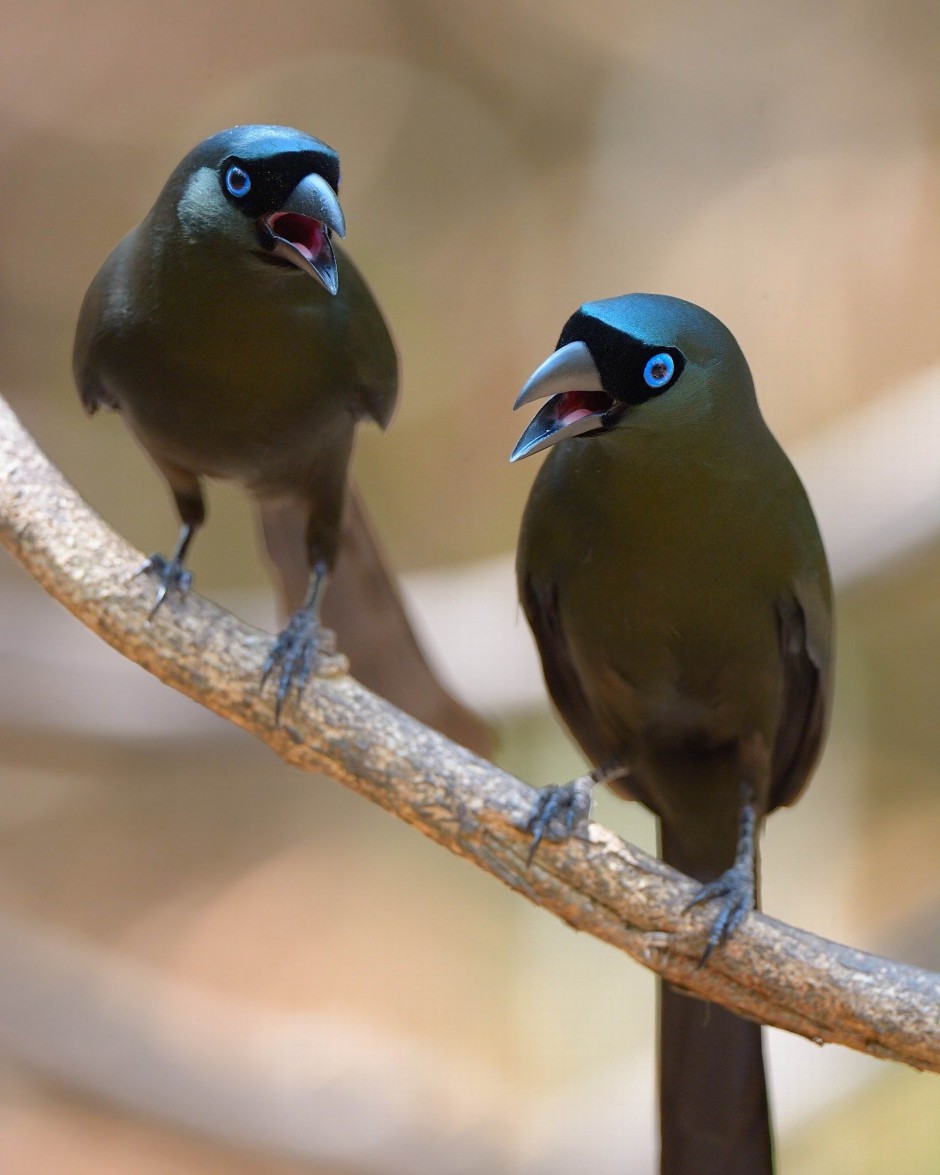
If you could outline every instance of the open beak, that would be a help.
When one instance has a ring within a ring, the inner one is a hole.
[[[345,220],[336,193],[323,177],[312,173],[300,181],[279,210],[261,218],[259,224],[266,247],[275,255],[313,277],[331,294],[335,295],[338,289],[338,274],[336,261],[329,234],[334,231],[339,237],[345,236]]]
[[[514,410],[523,405],[550,397],[526,428],[510,456],[511,463],[547,448],[562,440],[603,428],[605,415],[614,406],[614,400],[604,389],[600,374],[589,349],[585,343],[576,340],[555,351],[529,378],[515,401]]]

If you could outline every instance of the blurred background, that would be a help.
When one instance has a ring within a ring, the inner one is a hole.
[[[162,484],[117,418],[84,419],[69,376],[72,332],[83,291],[110,248],[146,212],[176,161],[203,136],[236,122],[280,122],[313,132],[341,150],[348,245],[384,306],[403,357],[403,403],[388,435],[362,428],[355,470],[432,649],[457,691],[490,717],[499,734],[498,761],[536,785],[573,776],[582,764],[551,716],[514,592],[511,549],[537,460],[510,469],[506,457],[524,422],[509,411],[517,390],[580,302],[645,288],[703,303],[732,327],[751,363],[766,416],[803,474],[820,517],[840,593],[835,727],[815,782],[796,808],[773,815],[764,838],[766,910],[816,933],[940,969],[940,592],[940,81],[940,8],[925,0],[836,2],[575,0],[270,2],[6,0],[0,20],[1,388],[47,452],[112,524],[147,552],[173,544],[177,522]],[[332,782],[292,772],[250,739],[152,680],[83,631],[4,555],[0,559],[0,1163],[4,1175],[333,1173],[650,1173],[654,1168],[653,977],[616,952],[564,926]],[[940,1085],[935,1078],[773,1032],[768,1035],[783,1174],[940,1172]],[[192,559],[199,591],[272,628],[275,606],[245,499],[219,485]],[[596,818],[651,850],[654,823],[640,808],[600,796]]]

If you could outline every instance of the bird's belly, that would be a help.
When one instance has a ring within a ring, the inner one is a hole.
[[[603,558],[577,566],[559,587],[559,604],[569,656],[610,756],[642,757],[652,762],[689,754],[695,757],[739,741],[757,732],[770,741],[778,723],[783,689],[776,615],[760,584],[750,583],[746,574],[731,578],[694,565],[667,575],[656,558],[620,552],[605,571]]]
[[[284,466],[305,468],[338,445],[347,449],[354,424],[351,403],[355,386],[354,372],[330,351],[313,345],[308,322],[266,314],[264,307],[240,306],[212,322],[181,313],[170,323],[173,347],[167,347],[163,333],[154,339],[150,323],[141,323],[122,335],[109,358],[109,380],[132,429],[155,459],[196,474],[251,483],[279,476]],[[213,346],[205,346],[205,335],[212,337]]]
[[[354,421],[348,413],[312,393],[307,396],[226,394],[215,385],[213,392],[165,397],[148,396],[137,399],[125,409],[134,432],[159,463],[169,463],[199,476],[233,480],[250,485],[276,485],[296,479],[298,471],[306,470],[339,451],[348,452]]]
[[[581,730],[583,747],[597,763],[618,762],[630,770],[617,791],[641,802],[671,826],[688,822],[705,830],[725,811],[736,811],[740,787],[745,780],[742,767],[748,745],[755,736],[771,746],[782,699],[780,678],[763,668],[769,661],[720,641],[722,634],[709,632],[697,640],[697,633],[653,628],[643,624],[643,631],[623,640],[624,627],[617,629],[619,640],[606,645],[579,643],[575,634],[570,651],[587,705],[587,723]],[[720,658],[711,661],[698,655],[698,650],[721,643]],[[763,803],[764,778],[752,780]],[[577,737],[580,720],[577,716],[571,728]],[[722,826],[721,836],[734,834]]]

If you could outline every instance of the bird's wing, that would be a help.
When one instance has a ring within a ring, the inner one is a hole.
[[[818,584],[808,582],[796,586],[795,592],[777,603],[778,628],[784,675],[784,694],[783,711],[773,751],[773,787],[770,808],[794,803],[808,779],[821,751],[828,723],[831,699],[830,603]]]
[[[376,301],[359,270],[345,252],[336,245],[336,253],[341,265],[339,297],[348,309],[346,318],[348,334],[347,349],[355,364],[357,393],[360,401],[357,414],[372,419],[384,429],[392,418],[398,394],[398,358],[389,330]]]
[[[410,714],[479,754],[488,757],[494,744],[491,730],[479,717],[455,699],[439,681],[418,642],[391,571],[373,531],[357,489],[352,485],[348,496],[339,556],[323,601],[323,623],[337,632],[339,649],[349,658],[352,674],[366,686]]]
[[[109,314],[120,299],[128,262],[133,252],[136,229],[118,244],[103,264],[88,288],[81,307],[75,333],[72,362],[74,378],[84,407],[90,415],[100,407],[116,409],[120,406],[114,394],[103,382],[100,375],[100,354],[109,330]]]
[[[105,297],[104,286],[100,272],[89,288],[83,301],[76,331],[73,353],[73,372],[81,400],[86,412],[93,414],[101,407],[116,408],[117,404],[101,382],[95,360],[95,345],[99,337],[103,305]]]
[[[519,578],[519,588],[522,607],[533,633],[541,657],[543,672],[549,694],[561,718],[588,758],[595,764],[607,763],[617,752],[617,747],[604,738],[596,712],[592,708],[580,676],[572,659],[559,605],[557,584],[540,582],[530,575],[522,574]]]

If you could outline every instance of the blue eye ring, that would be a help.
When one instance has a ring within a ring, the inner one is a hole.
[[[673,377],[675,370],[675,363],[673,357],[667,352],[662,352],[651,357],[646,363],[643,374],[644,381],[650,388],[657,389],[663,388]]]
[[[242,168],[236,165],[231,165],[225,175],[225,187],[233,197],[240,198],[244,197],[251,190],[251,180],[247,172]]]

